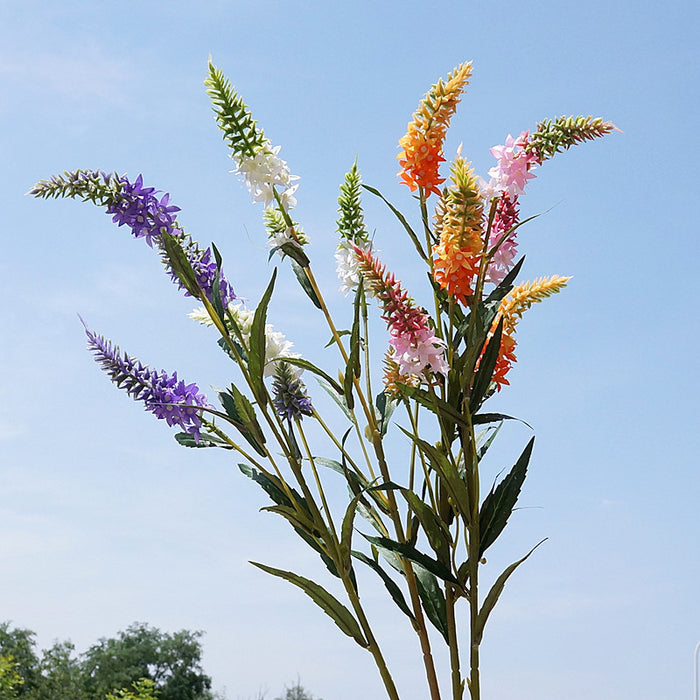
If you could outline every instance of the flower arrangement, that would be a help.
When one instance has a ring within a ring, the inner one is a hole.
[[[479,468],[507,416],[484,409],[487,399],[507,385],[515,361],[517,323],[531,306],[560,291],[570,278],[555,275],[515,284],[524,258],[518,259],[518,229],[530,219],[520,219],[520,198],[546,160],[581,142],[603,136],[616,128],[609,122],[586,116],[549,119],[491,149],[496,164],[481,179],[459,150],[448,164],[444,149],[445,135],[472,73],[471,63],[463,63],[428,90],[399,142],[399,176],[418,201],[420,226],[416,228],[378,190],[363,184],[357,163],[353,164],[340,188],[336,262],[341,292],[352,297],[352,319],[349,330],[337,327],[311,269],[307,236],[293,216],[298,183],[225,75],[210,62],[205,85],[238,176],[246,183],[253,203],[261,203],[271,253],[289,264],[310,302],[328,325],[340,366],[326,371],[291,350],[292,344],[267,322],[267,309],[275,290],[276,268],[257,306],[247,309],[225,276],[221,254],[214,244],[204,249],[183,229],[168,195],[144,185],[142,178],[81,169],[39,182],[30,192],[38,198],[69,197],[93,202],[158,253],[172,282],[201,304],[191,318],[217,329],[219,345],[238,368],[235,383],[217,392],[219,409],[196,386],[164,371],[149,368],[85,326],[89,349],[112,381],[159,418],[181,430],[174,437],[183,446],[229,450],[242,458],[238,468],[264,490],[272,504],[264,509],[285,518],[295,533],[316,552],[345,593],[342,601],[313,579],[261,563],[254,565],[301,588],[343,632],[372,656],[389,698],[400,697],[361,598],[355,567],[365,566],[377,575],[417,638],[431,698],[480,699],[479,653],[486,623],[509,578],[538,545],[494,577],[481,589],[484,555],[504,531],[526,478],[534,437],[502,479],[486,491]],[[423,308],[380,259],[364,222],[361,198],[363,191],[380,198],[395,213],[399,233],[408,237],[429,277],[432,308]],[[369,318],[375,305],[388,331],[380,390],[374,391],[379,369],[371,362]],[[309,374],[331,396],[338,411],[327,421],[315,409]],[[328,497],[328,479],[343,479],[348,497],[340,505]],[[392,461],[392,443],[400,439],[410,444],[410,463]],[[447,653],[451,671],[449,680],[437,678],[435,654]],[[324,441],[313,445],[307,421],[316,422]]]

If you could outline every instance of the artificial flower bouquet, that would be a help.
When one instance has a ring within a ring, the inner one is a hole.
[[[459,150],[448,164],[443,147],[448,126],[471,76],[471,62],[460,65],[426,93],[399,143],[400,180],[416,195],[415,225],[375,189],[361,183],[360,169],[354,163],[340,187],[336,268],[348,303],[347,328],[336,324],[312,270],[306,234],[294,219],[298,182],[223,73],[210,62],[205,85],[237,173],[246,183],[253,201],[261,204],[271,252],[289,264],[314,309],[327,325],[337,365],[325,370],[291,350],[292,345],[267,322],[268,307],[275,290],[276,269],[255,309],[243,303],[226,277],[217,246],[202,248],[178,222],[178,206],[138,177],[83,170],[68,172],[37,184],[30,193],[38,197],[73,197],[104,207],[112,219],[157,252],[174,284],[201,304],[191,317],[216,329],[219,345],[238,369],[229,388],[217,390],[218,409],[195,384],[147,366],[86,326],[88,347],[111,380],[159,418],[180,429],[174,438],[184,446],[227,450],[235,454],[241,471],[262,487],[272,503],[265,510],[279,514],[319,557],[344,594],[342,601],[319,582],[260,562],[254,565],[301,588],[345,634],[372,655],[389,698],[400,698],[361,596],[356,569],[365,566],[376,575],[416,636],[431,698],[480,699],[479,650],[486,623],[509,577],[533,550],[500,572],[484,572],[489,583],[480,591],[486,551],[503,532],[521,491],[533,447],[531,439],[502,479],[486,490],[480,466],[507,415],[487,411],[486,400],[505,386],[515,358],[517,324],[530,307],[562,289],[568,278],[555,275],[515,284],[523,260],[517,254],[521,199],[529,182],[546,160],[578,143],[608,134],[615,126],[596,117],[563,117],[547,120],[491,149],[495,163],[482,180]],[[417,303],[381,260],[363,219],[362,192],[381,198],[396,217],[395,237],[407,236],[428,276],[429,310]],[[387,326],[380,367],[370,353],[371,315],[378,313]],[[348,496],[341,502],[329,496],[328,480],[343,480]],[[450,679],[439,679],[433,657],[445,653],[449,657]],[[315,408],[317,392],[330,395],[323,418]],[[400,440],[409,445],[408,459],[391,455]]]

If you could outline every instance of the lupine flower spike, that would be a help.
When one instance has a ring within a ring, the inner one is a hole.
[[[448,126],[471,75],[472,65],[470,61],[456,67],[448,76],[445,83],[441,78],[424,97],[408,126],[407,133],[399,141],[400,152],[397,157],[401,168],[399,175],[412,191],[422,188],[427,196],[431,193],[440,194],[439,185],[445,180],[439,176],[440,163],[444,162],[443,145]]]
[[[165,420],[169,426],[178,426],[199,440],[201,423],[200,409],[208,406],[206,396],[200,393],[196,384],[187,384],[178,378],[176,372],[170,375],[165,372],[151,369],[114,346],[102,336],[95,334],[86,327],[85,331],[88,338],[88,347],[94,354],[96,361],[118,387],[123,389],[136,400],[144,403],[146,410],[154,414],[157,418]]]
[[[371,253],[356,246],[355,251],[361,272],[366,279],[371,292],[379,301],[383,308],[382,318],[386,321],[391,336],[389,343],[394,349],[393,359],[398,366],[401,375],[427,376],[428,371],[446,376],[449,369],[444,354],[445,342],[436,337],[428,322],[428,314],[422,309],[418,308],[396,279]]]

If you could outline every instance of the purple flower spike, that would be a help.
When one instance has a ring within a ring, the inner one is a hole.
[[[154,242],[163,253],[163,260],[173,281],[189,296],[188,292],[170,266],[169,261],[164,252],[163,237],[166,233],[178,239],[195,273],[198,282],[208,299],[212,302],[213,288],[217,267],[209,248],[202,251],[191,237],[180,228],[176,219],[176,213],[181,209],[169,203],[169,194],[165,193],[160,199],[155,195],[161,192],[151,187],[143,187],[143,178],[140,173],[133,183],[124,175],[119,178],[120,189],[112,197],[107,207],[107,213],[112,214],[112,220],[120,226],[127,224],[135,238],[145,238],[148,245],[152,247]],[[236,298],[232,288],[221,272],[219,282],[222,305],[226,308],[229,302]]]
[[[179,240],[194,272],[198,283],[208,299],[212,302],[213,294],[213,287],[217,269],[217,266],[209,247],[202,251],[197,244],[186,236],[180,233]],[[237,298],[231,286],[220,270],[219,281],[219,288],[222,304],[225,310],[229,302]],[[184,292],[186,296],[191,296],[184,287],[175,273],[170,267],[166,258],[165,263],[171,278]]]
[[[155,196],[158,191],[151,187],[143,187],[143,179],[140,173],[135,182],[131,183],[125,176],[121,178],[121,190],[107,209],[107,213],[113,214],[113,221],[120,226],[127,224],[131,229],[133,235],[137,238],[145,237],[148,245],[152,247],[154,241],[162,238],[163,233],[173,234],[176,223],[175,213],[181,209],[169,203],[169,194],[165,193],[160,200]]]
[[[157,418],[165,420],[169,426],[178,426],[199,440],[201,423],[200,409],[209,406],[205,395],[200,393],[196,384],[187,384],[178,378],[176,372],[170,375],[163,371],[157,371],[144,366],[141,362],[125,353],[121,353],[119,348],[103,337],[92,332],[86,327],[86,334],[88,338],[88,347],[94,354],[96,361],[118,387],[123,389],[136,400],[143,402],[147,411],[153,413]]]

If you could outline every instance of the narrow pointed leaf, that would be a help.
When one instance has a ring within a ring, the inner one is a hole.
[[[529,558],[530,556],[546,539],[543,539],[523,557],[506,568],[493,585],[486,597],[478,614],[477,621],[477,642],[481,641],[486,622],[504,588],[506,582],[510,576],[517,568],[521,564]]]
[[[215,435],[208,434],[204,433],[200,435],[199,440],[197,442],[192,434],[184,432],[180,432],[174,435],[176,441],[181,445],[188,447],[199,448],[217,447],[227,449],[233,449],[231,445],[224,440]]]
[[[527,473],[527,468],[533,448],[534,436],[529,442],[507,476],[486,496],[480,510],[479,519],[480,538],[479,557],[483,555],[486,550],[497,538],[504,529],[515,506]]]
[[[503,325],[503,318],[501,318],[496,329],[488,343],[482,357],[477,370],[471,390],[469,405],[470,405],[470,411],[473,415],[482,404],[490,386],[500,349]]]
[[[359,316],[360,304],[363,293],[363,285],[358,285],[357,291],[355,296],[353,322],[351,330],[350,351],[344,375],[343,392],[348,406],[351,410],[354,405],[353,387],[354,379],[360,376],[360,333],[359,329],[360,325],[360,314]]]
[[[178,279],[183,285],[189,294],[200,300],[202,292],[193,269],[183,249],[175,237],[165,232],[162,237],[163,245],[167,259],[171,268]]]
[[[443,580],[454,584],[459,585],[458,581],[447,567],[435,559],[419,551],[414,547],[407,543],[397,542],[385,537],[376,537],[367,535],[363,535],[368,541],[379,548],[388,550],[400,555],[409,560],[418,564],[425,569]]]
[[[264,445],[265,437],[255,418],[254,410],[246,398],[232,384],[230,392],[224,390],[217,393],[228,420],[241,434],[257,453],[264,457],[267,455]],[[252,418],[247,414],[247,410],[252,411]]]
[[[385,392],[380,392],[375,399],[375,404],[379,413],[379,429],[382,437],[386,435],[393,413],[398,405],[398,401],[392,398]]]
[[[449,643],[449,636],[447,622],[446,600],[437,579],[433,574],[422,567],[414,564],[413,567],[416,578],[417,587],[423,608],[428,618],[440,633],[448,645]]]
[[[321,586],[312,581],[291,572],[274,568],[255,562],[250,562],[256,567],[274,576],[282,578],[299,587],[333,620],[343,633],[353,638],[363,649],[369,646],[363,635],[359,625],[352,613],[339,601]]]
[[[322,377],[339,395],[343,395],[343,389],[338,382],[325,372],[309,361],[302,358],[285,357],[284,360],[287,363],[301,368],[306,369],[320,377]]]
[[[318,309],[322,309],[322,305],[302,266],[294,259],[292,259],[291,263],[293,271],[302,288],[312,302]]]
[[[257,400],[264,406],[267,400],[267,394],[263,382],[263,374],[266,356],[266,347],[265,330],[267,309],[273,292],[277,271],[276,267],[267,288],[255,311],[251,328],[248,364],[251,382]]]
[[[444,523],[435,512],[432,507],[423,501],[415,492],[404,488],[401,492],[417,517],[427,537],[431,547],[436,554],[438,559],[442,564],[449,565],[449,554],[451,538],[447,529]]]
[[[387,200],[384,197],[378,190],[365,184],[361,185],[367,190],[384,201],[385,203],[394,214],[403,226],[409,236],[421,258],[428,263],[428,258],[418,237],[406,220],[402,213]]]
[[[337,393],[333,387],[324,380],[316,377],[317,382],[325,392],[329,395],[342,411],[350,422],[354,422],[354,417],[346,402],[345,398]]]
[[[391,597],[402,612],[403,612],[414,622],[415,618],[407,604],[405,598],[398,585],[378,563],[360,551],[352,550],[351,555],[368,566],[380,576],[385,586]]]

